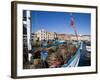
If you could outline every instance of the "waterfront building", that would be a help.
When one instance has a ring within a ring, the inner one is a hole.
[[[52,40],[56,39],[57,35],[56,32],[47,32],[47,34],[48,38],[47,36],[48,40]]]
[[[81,38],[82,41],[91,41],[91,36],[89,35],[82,35]]]
[[[57,34],[58,41],[59,40],[70,40],[71,39],[70,35],[66,34]]]
[[[35,32],[36,37],[40,40],[38,41],[47,40],[54,40],[57,36],[55,32],[49,32],[44,29],[42,29]]]
[[[47,31],[44,29],[40,29],[42,30],[39,30],[36,32],[35,33],[37,37],[39,40],[40,41],[49,39],[47,37]]]

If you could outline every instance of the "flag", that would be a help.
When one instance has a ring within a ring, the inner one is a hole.
[[[70,21],[70,25],[74,30],[77,40],[78,40],[77,29],[76,31],[74,20],[74,18],[71,12],[70,14],[71,18]]]
[[[70,15],[71,17],[70,22],[70,26],[73,27],[74,27],[74,18],[71,12]]]
[[[75,18],[71,17],[70,24],[71,27],[74,27],[74,19]]]

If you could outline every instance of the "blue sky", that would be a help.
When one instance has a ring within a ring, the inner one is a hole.
[[[42,28],[46,29],[47,31],[60,33],[69,34],[74,34],[74,30],[73,29],[70,25],[70,22],[71,16],[69,12],[57,12],[43,11],[31,11],[32,25],[32,32],[36,32],[38,30]],[[74,18],[74,24],[77,30],[78,35],[79,34],[86,35],[90,35],[91,31],[90,32],[91,28],[91,24],[90,26],[91,22],[90,23],[91,19],[91,14],[87,13],[72,13]]]

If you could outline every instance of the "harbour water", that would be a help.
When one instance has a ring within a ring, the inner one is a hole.
[[[78,66],[91,66],[91,55],[90,57],[91,53],[89,53],[86,49],[86,45],[87,44],[83,43],[81,52],[80,53],[80,60]]]

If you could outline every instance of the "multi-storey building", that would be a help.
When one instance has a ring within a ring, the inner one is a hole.
[[[70,35],[66,34],[57,34],[58,41],[59,40],[70,40],[71,39]]]
[[[47,31],[44,29],[40,29],[42,30],[39,30],[36,32],[35,33],[37,37],[40,41],[43,40],[47,40]]]
[[[54,32],[49,32],[44,29],[40,29],[42,30],[37,30],[39,31],[35,32],[36,36],[39,40],[39,41],[44,40],[52,40],[56,38],[56,33]]]
[[[81,38],[81,40],[86,41],[91,41],[91,36],[89,35],[82,35]]]
[[[57,35],[56,32],[47,32],[47,34],[48,40],[52,40],[56,39]]]
[[[77,39],[76,35],[70,35],[71,39],[72,40],[76,41]],[[79,40],[79,37],[78,38]]]
[[[78,35],[78,40],[81,41],[81,40],[84,41],[91,41],[91,36],[89,35]],[[70,35],[71,39],[71,40],[75,40],[76,42],[77,38],[76,35]]]

